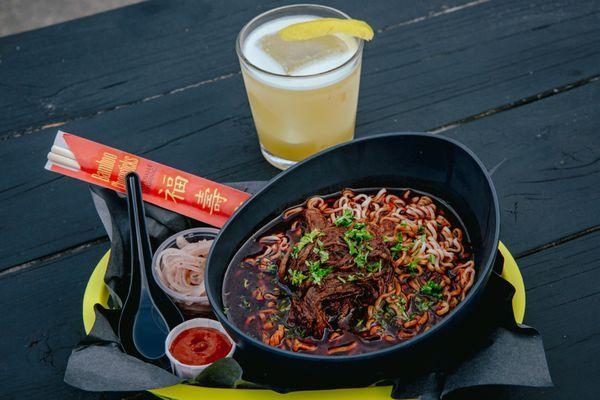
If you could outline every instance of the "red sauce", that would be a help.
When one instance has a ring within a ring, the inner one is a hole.
[[[201,327],[186,329],[178,335],[171,343],[169,349],[170,353],[179,361],[184,364],[191,365],[203,365],[211,363],[226,356],[230,352],[232,345],[228,337],[218,330],[213,328]]]

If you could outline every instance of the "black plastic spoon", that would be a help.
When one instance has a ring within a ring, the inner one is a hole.
[[[131,256],[131,277],[128,295],[122,309],[118,328],[120,341],[124,351],[128,354],[149,362],[159,362],[165,355],[165,340],[170,330],[184,321],[183,315],[171,300],[160,288],[152,278],[152,254],[145,219],[145,213],[139,176],[135,173],[131,173],[126,176],[127,199],[130,224]]]

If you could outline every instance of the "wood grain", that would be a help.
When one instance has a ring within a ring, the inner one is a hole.
[[[0,40],[0,157],[5,168],[0,178],[0,212],[3,230],[0,245],[0,311],[3,343],[0,350],[0,397],[9,399],[34,398],[94,399],[126,396],[83,393],[64,384],[61,379],[70,349],[82,337],[81,298],[92,267],[108,246],[84,184],[41,170],[57,126],[88,137],[218,181],[268,179],[277,172],[261,158],[232,43],[239,28],[251,17],[276,3],[265,0],[255,3],[228,0],[218,5],[211,2],[147,2],[128,8]],[[455,394],[453,398],[524,398],[595,399],[595,383],[600,374],[598,325],[600,262],[596,249],[600,239],[600,138],[598,134],[600,93],[600,4],[590,0],[475,1],[371,2],[334,0],[330,3],[372,23],[379,33],[366,48],[356,135],[398,130],[435,130],[458,139],[474,150],[489,168],[497,167],[493,177],[502,201],[502,239],[519,258],[528,291],[526,321],[542,331],[556,388],[545,390],[489,388]]]
[[[72,399],[97,398],[70,387],[62,382],[66,362],[72,348],[83,336],[83,326],[81,314],[81,306],[85,286],[95,263],[107,248],[105,244],[98,245],[67,257],[45,264],[0,278],[0,313],[2,317],[2,344],[0,348],[0,392],[3,399],[45,398],[52,399]]]
[[[600,181],[600,137],[597,133],[598,118],[595,111],[600,97],[600,81],[520,108],[501,113],[445,132],[446,134],[459,139],[473,149],[489,168],[498,167],[492,176],[500,199],[502,215],[501,235],[513,251],[518,254],[575,233],[600,225],[600,190],[594,182]]]
[[[527,308],[525,318],[525,323],[536,327],[542,334],[549,364],[555,387],[547,389],[533,389],[493,387],[456,393],[451,399],[572,399],[597,399],[595,383],[600,373],[600,364],[597,359],[600,349],[600,328],[597,322],[600,315],[600,291],[596,282],[600,279],[600,256],[596,250],[597,245],[600,241],[600,233],[594,233],[526,257],[518,260],[527,288]]]
[[[357,132],[359,136],[385,131],[431,129],[510,102],[521,96],[535,96],[538,91],[553,90],[549,85],[562,84],[598,71],[598,64],[583,56],[581,46],[600,49],[591,24],[597,22],[596,3],[578,1],[578,7],[568,8],[569,2],[539,3],[537,8],[509,1],[496,4],[487,2],[405,25],[391,25],[370,44],[366,56]],[[217,180],[267,179],[277,173],[261,158],[240,75],[235,74],[229,78],[69,123],[61,128]],[[57,128],[49,128],[33,134],[7,140],[0,149],[7,170],[20,172],[2,175],[0,182],[0,209],[8,216],[4,222],[15,238],[0,244],[0,269],[24,263],[97,238],[103,233],[83,185],[42,170],[43,157],[50,145]],[[596,144],[592,130],[586,129],[583,135]],[[565,105],[571,113],[578,113],[580,105]],[[573,231],[553,231],[553,239]],[[399,8],[397,20],[409,20]],[[561,129],[570,129],[571,125],[557,121]],[[555,104],[555,112],[565,112],[562,105]],[[488,127],[491,134],[501,127]],[[531,61],[541,70],[533,71]],[[506,133],[521,137],[522,133]],[[540,129],[535,126],[521,129]]]
[[[0,39],[0,110],[0,137],[18,135],[36,130],[44,126],[88,117],[120,107],[128,106],[160,97],[174,91],[183,90],[215,81],[240,71],[234,49],[235,38],[241,27],[253,17],[269,9],[293,2],[289,1],[277,2],[272,0],[242,1],[229,0],[216,2],[205,1],[153,1],[28,33]],[[332,0],[324,3],[343,10],[355,17],[368,20],[375,29],[384,29],[389,26],[452,11],[453,7],[468,4],[470,0],[401,1],[391,7],[387,1],[371,1],[366,8],[363,1]]]
[[[501,197],[503,234],[509,233],[515,239],[511,244],[518,253],[599,224],[600,189],[596,184],[599,172],[597,160],[600,149],[600,138],[597,134],[598,114],[595,104],[600,100],[600,81],[560,95],[449,130],[444,133],[460,140],[474,150],[490,169],[506,160],[495,173],[494,180]],[[204,88],[203,92],[216,97],[199,117],[191,113],[168,122],[169,129],[174,132],[167,144],[160,133],[166,127],[150,118],[160,112],[170,114],[196,99],[192,92],[173,97],[177,101],[166,107],[159,103],[149,103],[137,109],[137,117],[122,125],[121,113],[129,114],[131,110],[114,111],[110,118],[77,121],[72,126],[74,132],[91,132],[103,125],[103,131],[86,136],[215,180],[221,181],[267,179],[277,173],[260,157],[249,117],[220,119],[223,112],[235,106],[236,97],[218,97],[210,91],[219,89],[216,85]],[[104,234],[84,184],[46,172],[40,172],[41,165],[34,165],[40,154],[50,146],[50,134],[45,143],[36,135],[21,138],[15,142],[20,146],[0,147],[0,157],[8,163],[19,163],[26,159],[34,166],[25,169],[21,175],[8,178],[16,188],[0,194],[0,208],[5,211],[4,223],[11,233],[0,245],[1,269],[98,238]],[[229,80],[228,85],[242,85],[239,81]],[[544,221],[539,220],[541,214],[549,216]],[[574,197],[580,206],[574,206]],[[541,222],[546,228],[539,228]]]

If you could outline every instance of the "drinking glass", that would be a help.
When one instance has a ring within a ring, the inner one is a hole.
[[[243,27],[236,40],[236,51],[239,58],[244,82],[263,156],[273,165],[281,169],[286,169],[301,160],[328,147],[353,139],[354,135],[359,88],[363,41],[356,38],[356,49],[350,57],[340,65],[309,75],[284,75],[262,69],[250,62],[244,51],[245,41],[252,32],[267,22],[284,17],[299,16],[315,16],[319,18],[351,18],[337,9],[319,5],[292,5],[274,9],[257,16]]]

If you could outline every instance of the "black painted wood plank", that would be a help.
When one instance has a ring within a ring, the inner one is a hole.
[[[598,20],[595,3],[581,2],[526,3],[507,2],[486,3],[387,30],[369,45],[373,60],[366,55],[357,136],[391,130],[426,130],[504,104],[521,96],[532,96],[554,85],[565,83],[598,70],[598,63],[590,63],[590,58],[580,57],[582,46],[600,47],[600,37],[593,43],[589,42],[590,23]],[[64,128],[102,142],[140,154],[210,178],[224,181],[266,179],[277,172],[261,159],[240,75],[68,124]],[[3,174],[0,184],[0,210],[8,216],[4,222],[11,234],[0,246],[0,269],[28,261],[100,237],[103,233],[83,185],[42,170],[45,154],[57,129],[53,128],[5,141],[0,151],[6,170],[19,172]],[[597,100],[595,94],[577,89],[586,98],[578,100],[578,95],[561,96],[548,100],[551,110],[538,109],[538,119],[528,118],[528,125],[517,125],[512,115],[465,135],[464,141],[482,155],[490,167],[505,158],[520,160],[518,174],[530,174],[526,153],[541,141],[527,135],[533,131],[545,137],[553,150],[566,144],[573,148],[570,152],[597,151],[592,102]],[[571,213],[573,218],[530,239],[527,244],[538,245],[585,227],[588,221],[583,211],[575,209]],[[534,51],[540,38],[550,37],[541,46],[547,54],[536,62],[546,65],[543,71],[530,75],[531,65],[522,59],[528,50]],[[514,126],[506,134],[510,140],[526,139],[519,150],[494,140],[494,134],[504,126]],[[556,135],[548,136],[544,121],[558,113],[564,116],[554,122]],[[401,100],[409,93],[425,102],[409,110]],[[515,175],[505,175],[507,194],[528,193],[516,190]],[[394,47],[395,42],[408,47],[406,51],[391,52],[387,59],[376,54]],[[510,222],[512,199],[508,199],[505,214],[505,227],[518,226]],[[552,182],[531,185],[540,189],[533,196],[546,195]],[[573,143],[564,143],[564,130],[580,139]],[[447,74],[460,74],[460,64],[465,67],[460,79],[450,82]],[[582,195],[591,203],[596,195],[593,188]],[[587,115],[578,131],[576,114]],[[568,39],[580,31],[581,41],[574,44]],[[588,186],[581,177],[572,177],[579,187]],[[427,63],[444,67],[434,71],[424,68]],[[369,124],[371,115],[380,116],[380,122]],[[563,170],[559,183],[571,181]],[[500,84],[496,87],[481,85],[482,80]],[[501,149],[490,153],[490,145],[501,145]],[[500,61],[513,65],[507,69],[498,65]],[[518,111],[519,118],[527,118],[527,111]],[[407,66],[393,66],[405,58]],[[539,170],[540,177],[531,179],[542,179],[548,172]],[[554,210],[561,203],[549,200]],[[557,163],[560,156],[554,151],[552,158]],[[544,163],[548,160],[538,155],[537,161]],[[381,72],[385,65],[390,65],[390,71]],[[440,89],[438,94],[429,92],[434,87]],[[447,132],[461,139],[461,133]],[[472,68],[482,68],[475,76]],[[575,77],[573,67],[582,74]],[[390,97],[399,102],[390,105]]]
[[[47,124],[66,121],[116,107],[137,102],[178,89],[217,79],[239,71],[234,45],[237,33],[247,21],[264,11],[293,1],[277,2],[272,0],[250,1],[152,1],[27,33],[0,39],[0,131],[0,136],[25,132]],[[386,1],[371,1],[366,8],[363,1],[331,0],[323,3],[342,9],[356,18],[366,19],[377,29],[443,12],[473,0],[455,0],[403,1],[391,5]]]
[[[534,326],[541,331],[555,388],[539,390],[530,390],[499,388],[488,388],[466,395],[462,393],[455,398],[468,399],[573,399],[597,399],[597,380],[600,375],[600,363],[597,358],[600,352],[600,289],[597,284],[600,279],[600,256],[597,251],[597,247],[600,242],[600,233],[593,233],[566,243],[523,258],[518,261],[522,271],[527,289],[527,304],[525,323]]]
[[[553,398],[592,398],[598,394],[589,389],[595,389],[596,378],[600,375],[600,364],[597,357],[600,352],[600,289],[597,284],[600,279],[600,255],[597,251],[597,247],[600,242],[600,233],[594,233],[564,244],[524,258],[521,262],[524,278],[528,288],[528,306],[526,322],[538,327],[542,332],[556,389],[551,390],[547,393]]]
[[[357,123],[359,132],[374,132],[393,129],[405,130],[436,127],[513,102],[562,85],[600,75],[600,2],[535,1],[518,1],[489,2],[437,20],[411,26],[405,26],[378,36],[365,53],[365,73]]]
[[[107,249],[107,244],[94,246],[77,253],[43,265],[0,277],[0,306],[2,341],[0,348],[0,398],[5,399],[99,399],[101,395],[88,393],[72,388],[62,381],[66,362],[72,347],[84,336],[81,312],[82,299],[86,284],[96,262]]]
[[[600,136],[597,131],[600,121],[597,111],[600,100],[600,81],[563,94],[461,126],[444,133],[462,141],[475,151],[489,168],[498,167],[492,177],[500,198],[502,217],[501,235],[515,252],[519,253],[586,229],[600,226]]]
[[[490,168],[506,160],[493,176],[501,199],[503,236],[515,238],[509,244],[519,253],[591,226],[599,225],[600,189],[597,184],[600,172],[597,161],[600,156],[600,138],[597,134],[599,119],[596,106],[600,100],[600,81],[571,91],[444,132],[462,141],[474,150]],[[158,115],[174,115],[180,107],[200,101],[192,92],[173,97],[168,107],[161,103],[148,103],[137,110],[137,118],[129,117],[125,124],[120,114],[128,114],[132,110],[121,110],[97,119],[79,121],[71,124],[74,132],[98,132],[86,136],[210,178],[223,181],[265,179],[277,173],[260,156],[249,117],[220,119],[227,110],[235,109],[243,101],[236,96],[220,97],[213,93],[227,84],[230,91],[243,89],[239,80],[228,80],[219,85],[207,86],[201,93],[214,100],[203,106],[202,121],[192,115],[170,120],[171,143],[164,144],[165,136],[159,133],[166,128],[151,117]],[[15,185],[25,182],[22,187],[1,194],[0,207],[5,215],[4,222],[10,233],[0,244],[1,264],[3,268],[91,240],[104,234],[84,184],[46,172],[40,175],[41,156],[50,145],[52,132],[48,132],[42,141],[39,135],[23,137],[16,141],[23,148],[0,148],[0,157],[8,164],[17,164],[26,156],[31,164],[20,175],[12,178]]]

